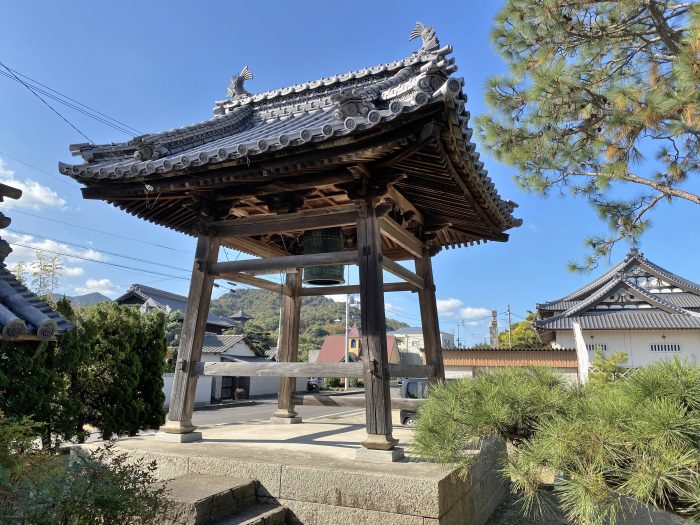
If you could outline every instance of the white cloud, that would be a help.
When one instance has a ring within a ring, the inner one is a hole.
[[[477,307],[465,306],[462,300],[454,298],[450,298],[446,299],[437,299],[437,306],[438,314],[443,317],[459,319],[460,320],[470,320],[476,322],[482,321],[482,319],[491,315],[491,310],[481,307]]]
[[[101,261],[107,258],[101,253],[91,249],[80,249],[58,242],[46,239],[40,240],[36,240],[32,235],[19,234],[0,229],[0,236],[11,244],[13,251],[8,258],[9,262],[23,261],[31,264],[35,260],[36,250],[45,250]],[[74,274],[66,273],[65,276],[75,276],[81,274]],[[66,260],[73,260],[67,257]]]
[[[478,307],[466,307],[459,310],[459,315],[460,319],[475,319],[487,317],[491,315],[491,310],[486,308]]]
[[[66,205],[66,201],[53,190],[47,186],[28,178],[21,180],[15,177],[15,173],[4,166],[4,161],[0,158],[0,183],[2,183],[22,190],[22,196],[19,200],[5,199],[3,205],[8,208],[19,207],[28,208],[39,211],[48,207],[61,208]]]
[[[385,308],[388,309],[398,312],[403,312],[403,310],[402,308],[391,303],[385,303]]]
[[[60,271],[61,275],[68,277],[79,277],[83,275],[85,270],[81,267],[65,267]]]
[[[337,294],[333,295],[329,295],[323,296],[330,299],[334,301],[335,302],[344,303],[346,300],[347,295],[345,294]]]
[[[86,281],[84,286],[79,286],[75,287],[75,293],[78,295],[89,294],[87,293],[98,292],[107,295],[111,295],[119,291],[119,287],[106,278],[100,279],[89,279]]]
[[[451,298],[447,299],[437,299],[437,307],[438,313],[444,316],[453,317],[458,309],[465,304],[460,300],[455,298]]]

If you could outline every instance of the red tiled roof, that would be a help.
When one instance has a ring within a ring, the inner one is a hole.
[[[345,335],[336,335],[332,336],[326,336],[317,358],[316,363],[335,363],[344,361],[345,353],[344,348],[345,340]],[[394,351],[397,351],[396,336],[387,336],[387,348],[389,353],[388,357],[390,361]],[[362,359],[362,351],[360,347],[358,357],[360,362]]]

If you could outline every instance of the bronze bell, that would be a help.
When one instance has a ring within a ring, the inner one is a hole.
[[[344,242],[341,228],[329,228],[327,229],[309,230],[304,233],[304,253],[307,254],[337,252],[343,251]],[[303,274],[303,282],[310,285],[329,286],[344,284],[344,267],[341,265],[334,265],[330,266],[321,266],[304,269]]]

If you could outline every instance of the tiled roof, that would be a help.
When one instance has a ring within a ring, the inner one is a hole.
[[[344,361],[345,357],[345,335],[331,335],[325,337],[316,361],[319,363],[336,363]],[[389,352],[389,358],[390,360],[394,352],[398,350],[396,343],[396,338],[387,334],[387,348]],[[351,359],[354,352],[357,355],[360,362],[362,359],[362,351],[359,344],[357,349],[350,349]]]
[[[42,341],[54,340],[55,336],[66,330],[73,330],[75,327],[56,312],[45,302],[41,300],[16,279],[14,275],[7,269],[4,260],[13,251],[7,241],[0,239],[0,338],[5,341],[21,341],[25,340]],[[0,183],[0,203],[7,197],[18,200],[22,194],[21,190]],[[0,213],[0,221],[5,228],[11,223],[11,219]]]
[[[540,314],[546,311],[549,317],[535,321],[533,325],[540,333],[563,329],[571,329],[574,321],[580,322],[582,329],[700,329],[700,301],[700,286],[667,270],[648,260],[634,248],[623,260],[593,282],[558,300],[536,305]]]
[[[594,312],[588,312],[584,315],[577,317],[558,316],[536,322],[536,328],[543,330],[551,330],[572,329],[572,322],[579,322],[582,329],[606,330],[615,329],[646,329],[650,330],[661,329],[700,329],[700,317],[678,314],[673,314],[656,310],[644,310],[624,311]]]
[[[516,203],[501,198],[488,174],[472,140],[473,131],[468,124],[470,114],[465,109],[467,98],[462,91],[463,79],[450,76],[457,70],[450,46],[440,47],[435,38],[405,59],[258,94],[246,93],[242,82],[252,76],[243,73],[234,79],[228,99],[216,102],[213,119],[163,132],[139,136],[126,143],[98,145],[85,143],[71,146],[71,153],[84,159],[82,164],[59,163],[59,171],[91,187],[104,180],[112,188],[129,181],[141,181],[148,187],[149,180],[178,177],[214,164],[230,166],[248,164],[259,156],[266,158],[312,143],[319,150],[350,137],[358,136],[411,114],[444,109],[446,117],[440,133],[451,163],[462,179],[465,190],[486,213],[493,227],[501,232],[521,224],[522,220],[512,217]],[[169,223],[155,212],[137,214],[141,217],[191,233],[190,225]],[[471,223],[461,216],[452,218],[454,229],[467,228]],[[483,238],[475,234],[473,241]]]
[[[218,354],[227,352],[237,344],[243,342],[247,344],[254,352],[255,350],[253,347],[249,345],[244,335],[221,335],[209,333],[205,333],[202,351],[203,353]]]
[[[184,315],[186,311],[187,301],[187,297],[158,289],[139,284],[133,284],[126,293],[116,299],[115,302],[121,303],[128,299],[132,295],[137,297],[144,301],[151,300],[155,303],[157,307],[168,312],[173,311],[177,311]],[[235,326],[233,322],[210,312],[206,323],[225,328],[229,328]]]

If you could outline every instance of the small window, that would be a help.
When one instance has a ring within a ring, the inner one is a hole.
[[[357,341],[354,339],[352,339],[350,344],[351,348],[355,349],[357,345]]]
[[[664,352],[662,353],[671,352],[681,352],[681,345],[676,343],[650,343],[650,350],[653,352]]]
[[[586,347],[589,352],[592,352],[599,349],[600,350],[604,352],[607,352],[607,344],[595,343],[596,344],[592,343],[590,344],[586,344]]]
[[[418,383],[415,381],[410,381],[412,382],[408,382],[406,390],[406,397],[410,399],[417,399],[418,397]]]

